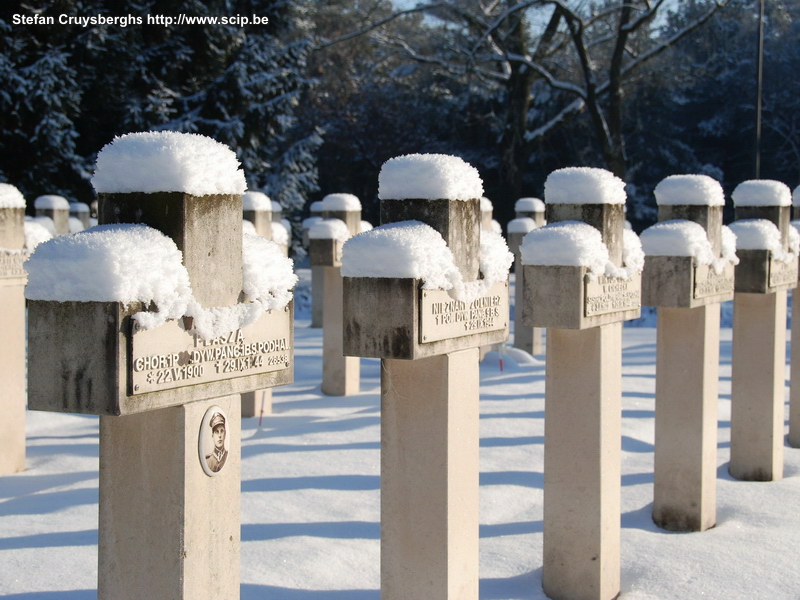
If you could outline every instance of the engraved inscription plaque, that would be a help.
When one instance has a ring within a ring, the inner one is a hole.
[[[630,279],[625,279],[613,277],[599,276],[592,280],[587,276],[584,283],[585,291],[584,313],[586,317],[613,313],[636,309],[641,307],[641,274],[637,274]]]
[[[727,262],[724,267],[723,272],[718,274],[710,265],[696,265],[694,268],[694,279],[693,298],[696,299],[706,298],[719,295],[732,293],[734,290],[734,279],[735,267],[733,263]]]
[[[798,280],[798,257],[794,254],[791,260],[785,262],[776,260],[771,255],[769,265],[769,287],[790,285],[794,286]]]
[[[27,273],[23,267],[23,263],[29,256],[26,252],[18,251],[10,251],[0,249],[0,278],[11,278],[24,277]]]
[[[461,337],[467,335],[504,329],[508,326],[509,304],[508,281],[494,283],[487,293],[471,303],[467,303],[455,300],[445,290],[423,290],[420,305],[420,344]]]
[[[257,322],[224,336],[211,340],[203,340],[185,330],[178,321],[169,321],[163,325],[150,330],[140,330],[135,327],[131,337],[131,346],[129,370],[130,394],[139,394],[281,370],[290,367],[292,354],[291,341],[291,319],[288,309],[268,311]]]

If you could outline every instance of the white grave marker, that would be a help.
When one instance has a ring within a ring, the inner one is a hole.
[[[26,278],[23,263],[27,257],[24,221],[25,201],[18,189],[10,184],[0,183],[0,304],[3,308],[3,314],[0,320],[0,337],[3,341],[0,351],[0,411],[4,416],[4,426],[6,434],[0,452],[0,476],[22,471],[25,467],[26,446],[25,427],[25,415],[26,355],[25,346],[26,324],[24,289]]]
[[[791,357],[789,431],[787,439],[789,445],[796,448],[800,446],[800,342],[795,346],[795,340],[800,340],[800,309],[798,305],[800,301],[800,294],[795,287],[792,293],[792,309],[791,334],[792,346]],[[792,193],[792,225],[799,234],[800,232],[800,185]]]
[[[731,429],[731,457],[729,471],[736,479],[755,481],[774,481],[783,477],[784,398],[785,386],[785,351],[787,291],[797,286],[798,254],[797,239],[790,224],[791,190],[783,183],[767,180],[750,180],[739,184],[733,193],[736,220],[730,225],[737,238],[737,254],[740,259],[735,272],[734,317],[732,336]]]
[[[480,199],[483,189],[477,171],[456,157],[441,155],[410,155],[388,160],[380,172],[381,226],[347,240],[343,253],[345,346],[347,355],[381,357],[382,398],[381,439],[381,598],[388,600],[431,598],[455,600],[478,600],[478,422],[479,414],[478,347],[503,342],[508,336],[508,272],[513,258],[499,234],[480,229]]]
[[[119,136],[99,153],[93,183],[100,198],[100,227],[40,244],[28,262],[29,360],[40,376],[29,381],[29,405],[32,409],[100,414],[100,474],[98,596],[102,598],[235,598],[239,596],[240,393],[290,382],[293,374],[291,289],[296,281],[290,263],[270,241],[242,234],[241,194],[246,186],[235,155],[225,146],[200,135],[159,132]]]
[[[606,170],[585,168],[568,168],[552,172],[545,184],[548,225],[528,233],[521,247],[525,287],[523,322],[528,326],[547,327],[546,402],[544,484],[544,544],[543,589],[549,597],[561,600],[611,600],[620,593],[620,520],[621,322],[640,315],[640,286],[643,255],[635,233],[624,230],[624,183]]]
[[[643,304],[658,307],[655,440],[655,474],[653,520],[662,528],[678,531],[703,531],[716,524],[716,464],[720,302],[732,300],[734,291],[735,241],[729,229],[722,227],[723,191],[719,183],[703,175],[674,175],[656,185],[655,194],[659,209],[659,223],[644,231],[640,237],[646,256],[642,285]]]

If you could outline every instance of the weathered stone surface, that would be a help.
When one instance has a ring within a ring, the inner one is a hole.
[[[427,224],[440,233],[453,254],[456,265],[462,273],[465,281],[476,281],[479,277],[480,221],[480,199],[468,200],[456,200],[440,199],[436,200],[416,199],[381,199],[380,224],[411,220],[417,220]]]
[[[775,481],[783,477],[786,327],[787,296],[785,290],[769,294],[757,293],[736,293],[734,299],[734,319],[732,331],[731,410],[730,424],[731,433],[729,473],[736,479],[754,481]]]
[[[732,300],[734,291],[734,266],[728,263],[722,273],[718,274],[708,265],[696,265],[694,257],[684,256],[647,256],[642,275],[642,305],[647,306],[682,308],[690,308]]]
[[[698,223],[704,228],[711,244],[713,253],[717,257],[721,256],[722,248],[722,237],[721,230],[723,222],[723,206],[696,205],[658,205],[658,221],[683,219]]]
[[[240,195],[213,195],[198,197],[178,192],[99,194],[99,222],[103,224],[116,223],[141,223],[157,229],[172,239],[183,253],[183,262],[188,272],[195,298],[206,308],[236,304],[240,299],[242,284],[242,203]]]
[[[272,213],[269,211],[245,210],[243,212],[243,219],[253,223],[256,230],[256,234],[269,240],[272,240]]]
[[[335,239],[327,238],[311,238],[309,245],[309,253],[310,265],[313,267],[341,267],[341,263],[343,243]]]
[[[535,327],[570,329],[583,329],[638,318],[641,312],[641,276],[637,275],[628,280],[611,280],[601,277],[594,284],[589,279],[587,267],[562,266],[523,265],[525,302],[522,308],[523,324]],[[602,293],[604,286],[608,292],[597,298],[597,292]]]
[[[508,282],[499,282],[484,298],[493,298],[489,307],[475,306],[475,318],[467,307],[466,312],[470,312],[463,320],[463,335],[431,341],[423,339],[423,294],[427,291],[421,289],[421,280],[407,278],[364,278],[344,277],[344,355],[411,360],[481,346],[500,343],[508,338]],[[492,317],[491,330],[485,330],[484,323],[475,323],[488,317]],[[491,309],[491,316],[486,313],[487,308]],[[459,308],[460,315],[465,312]]]
[[[14,208],[0,208],[0,249],[13,250],[19,250],[23,248],[25,244],[24,229],[24,208],[20,207]]]
[[[653,519],[658,526],[671,531],[704,531],[716,523],[717,425],[720,303],[715,303],[690,309],[684,308],[659,307],[658,316]]]
[[[351,236],[360,233],[361,223],[361,211],[337,211],[328,210],[323,213],[325,219],[334,218],[339,219],[345,223]]]
[[[620,584],[620,527],[621,323],[615,323],[583,330],[549,329],[547,333],[546,414],[544,480],[544,532],[542,585],[548,597],[558,599],[612,600],[618,595]]]
[[[141,305],[124,306],[115,302],[64,302],[30,301],[28,338],[29,350],[29,368],[39,373],[48,373],[53,375],[30,378],[28,391],[29,409],[103,415],[122,415],[141,412],[289,383],[293,381],[293,360],[285,367],[277,370],[144,393],[136,393],[133,387],[132,322],[131,315],[142,309]],[[287,355],[291,358],[293,343],[293,302],[279,317],[289,339]],[[262,319],[271,319],[275,311],[263,315]],[[246,332],[244,343],[249,343]]]
[[[735,292],[768,294],[783,290],[793,289],[797,284],[798,260],[796,255],[791,261],[786,262],[776,261],[771,251],[764,249],[743,249],[736,252],[741,262],[735,267]]]
[[[552,223],[563,221],[581,221],[593,226],[601,232],[603,243],[607,246],[609,253],[609,259],[617,266],[623,266],[623,241],[625,217],[624,204],[548,204],[546,208],[547,222]]]

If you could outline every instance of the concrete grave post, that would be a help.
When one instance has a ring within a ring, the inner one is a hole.
[[[53,222],[55,229],[54,235],[62,235],[70,233],[69,222],[69,218],[70,206],[68,201],[61,196],[55,195],[44,195],[36,198],[34,202],[35,216],[39,217],[42,216],[49,217]]]
[[[344,287],[345,352],[352,356],[381,357],[381,599],[386,600],[478,600],[478,539],[479,347],[504,341],[508,334],[508,271],[512,257],[498,235],[505,263],[497,272],[481,259],[480,199],[483,187],[477,171],[458,158],[440,155],[410,155],[389,160],[382,167],[379,182],[381,225],[346,242],[343,261]],[[431,282],[451,281],[454,290],[438,289]]]
[[[528,233],[522,245],[525,297],[522,320],[528,326],[547,327],[544,481],[544,537],[543,588],[548,597],[559,600],[610,600],[620,593],[621,346],[621,322],[640,316],[642,251],[637,251],[638,240],[624,234],[624,183],[603,169],[569,168],[550,173],[545,186],[548,225]]]
[[[29,362],[41,375],[29,382],[29,404],[32,409],[100,415],[100,465],[98,598],[239,598],[240,482],[240,393],[292,382],[293,322],[289,290],[295,281],[290,264],[277,250],[270,257],[286,271],[279,286],[264,291],[259,261],[243,255],[254,247],[243,243],[241,194],[246,186],[234,154],[225,146],[198,135],[158,132],[120,136],[100,152],[93,183],[99,195],[100,224],[117,224],[40,244],[29,262]],[[92,280],[75,275],[58,288],[52,285],[52,257],[81,244],[100,253],[75,252],[72,273],[81,273],[81,259],[102,269]],[[97,289],[97,280],[105,279],[120,283]],[[81,300],[62,298],[64,286]],[[269,299],[283,292],[285,305]],[[138,293],[128,291],[144,279]]]
[[[790,396],[789,419],[789,432],[787,438],[789,445],[796,448],[800,447],[800,341],[795,346],[795,341],[800,339],[800,309],[798,305],[800,301],[800,294],[797,287],[792,291],[792,304],[791,333],[792,347],[790,357]],[[792,196],[792,226],[800,233],[800,185],[794,189]]]
[[[26,445],[25,429],[26,389],[26,321],[24,291],[26,275],[22,265],[26,258],[24,227],[25,199],[15,186],[0,182],[0,304],[3,308],[3,315],[0,321],[0,337],[3,341],[0,352],[0,412],[3,416],[5,433],[3,443],[0,447],[0,475],[8,475],[25,469]]]
[[[493,210],[493,203],[489,199],[484,196],[480,200],[481,228],[488,230],[492,230]]]
[[[515,204],[515,214],[516,218],[532,218],[538,228],[546,225],[545,215],[546,205],[541,199],[532,197],[525,197],[517,200]]]
[[[320,269],[315,275],[322,276],[324,293],[323,300],[323,372],[321,390],[325,395],[342,396],[358,393],[360,389],[360,358],[345,355],[343,333],[343,282],[341,272],[342,246],[348,238],[360,232],[360,222],[361,204],[355,196],[342,194],[327,195],[323,202],[327,218],[311,227],[309,232],[311,265]]]
[[[740,259],[735,272],[734,314],[732,337],[731,457],[728,471],[739,480],[762,481],[780,480],[783,476],[786,314],[787,306],[787,290],[797,286],[798,261],[797,252],[789,252],[791,192],[783,183],[767,180],[751,180],[739,184],[732,194],[736,220],[730,227],[737,236],[737,254]]]
[[[659,527],[676,531],[704,531],[716,523],[716,466],[720,303],[734,298],[734,244],[723,244],[722,210],[724,205],[724,193],[719,183],[703,175],[677,175],[666,178],[654,188],[659,212],[659,223],[643,232],[641,237],[646,256],[642,286],[643,305],[658,307],[656,377],[655,454],[653,519]]]
[[[508,222],[508,245],[515,258],[514,268],[515,278],[514,347],[536,355],[543,354],[542,329],[523,325],[522,313],[524,302],[524,271],[522,266],[520,248],[524,236],[538,226],[532,217],[518,217]]]
[[[78,202],[69,203],[69,216],[80,220],[83,226],[83,229],[87,229],[91,227],[90,220],[90,207],[86,203]]]
[[[272,203],[268,196],[262,192],[248,189],[242,196],[243,219],[253,224],[256,234],[268,240],[272,240]],[[241,418],[247,418],[272,413],[272,391],[270,387],[262,390],[244,392],[241,396]]]

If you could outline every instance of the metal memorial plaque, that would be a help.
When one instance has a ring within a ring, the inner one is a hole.
[[[257,322],[222,337],[210,340],[204,340],[186,331],[179,320],[171,321],[151,330],[140,330],[135,327],[131,337],[131,345],[129,370],[130,394],[139,394],[281,370],[289,367],[292,359],[291,336],[291,316],[288,308],[266,312]]]
[[[710,265],[696,265],[694,268],[694,278],[693,299],[699,299],[706,298],[730,293],[734,292],[734,279],[735,267],[732,262],[727,262],[724,267],[723,272],[718,274]]]
[[[479,333],[506,329],[508,324],[509,312],[509,300],[508,281],[494,283],[486,294],[469,304],[455,300],[445,290],[422,290],[420,305],[420,343],[427,343]]]
[[[794,254],[792,259],[786,262],[777,260],[771,256],[769,263],[769,288],[789,285],[793,287],[798,283],[798,257]]]
[[[11,251],[0,249],[0,279],[5,278],[14,278],[25,277],[27,274],[23,266],[23,264],[28,257],[28,253],[21,251]]]
[[[641,274],[637,274],[630,279],[625,279],[613,277],[599,276],[592,280],[587,276],[584,283],[585,289],[584,313],[586,317],[608,314],[641,308]]]

